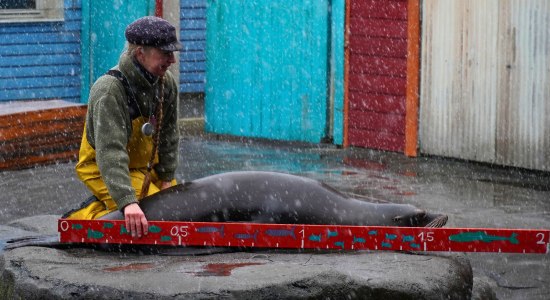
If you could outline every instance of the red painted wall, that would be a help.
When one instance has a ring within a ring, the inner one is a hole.
[[[407,0],[350,0],[348,41],[349,57],[348,97],[349,105],[348,119],[349,125],[348,131],[349,145],[384,150],[403,152],[405,145],[405,118],[406,96],[407,56]]]

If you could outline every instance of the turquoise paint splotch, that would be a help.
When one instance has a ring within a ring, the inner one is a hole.
[[[414,241],[414,236],[410,235],[403,235],[402,237],[402,241],[405,242],[410,242]]]
[[[329,238],[336,237],[338,236],[338,232],[337,231],[333,231],[327,230],[327,237]]]
[[[355,237],[354,235],[353,240],[352,244],[353,243],[365,243],[366,241],[365,239],[360,237]]]
[[[155,233],[159,233],[163,230],[161,228],[155,225],[151,225],[150,227],[149,225],[149,232]]]
[[[88,229],[87,233],[87,237],[91,239],[100,239],[104,237],[104,235],[103,233],[99,231],[95,231],[91,229]]]
[[[310,241],[320,242],[322,239],[322,235],[318,234],[320,235],[310,235],[309,238]]]
[[[518,234],[513,232],[510,237],[506,237],[500,236],[490,235],[483,231],[477,231],[475,232],[467,232],[456,234],[449,236],[449,241],[460,242],[473,242],[478,241],[487,243],[497,241],[507,241],[513,244],[520,244],[517,238]]]
[[[389,240],[394,240],[398,237],[397,236],[396,234],[390,234],[386,233],[385,238]]]
[[[382,242],[381,245],[382,247],[387,248],[391,248],[392,246],[391,244],[386,242]]]

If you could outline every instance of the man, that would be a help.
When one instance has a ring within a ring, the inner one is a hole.
[[[127,228],[133,236],[140,237],[148,231],[147,219],[138,204],[139,199],[169,187],[175,183],[174,175],[177,164],[178,141],[177,116],[178,86],[168,68],[175,60],[173,52],[181,50],[182,46],[177,39],[175,27],[159,17],[142,17],[127,26],[125,33],[128,44],[127,50],[121,55],[118,65],[97,80],[91,88],[85,126],[76,170],[79,177],[95,196],[77,210],[67,213],[65,217],[73,219],[96,219],[118,209],[124,214]],[[149,174],[152,184],[148,184]]]

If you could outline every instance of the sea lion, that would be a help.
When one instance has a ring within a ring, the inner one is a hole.
[[[177,185],[141,200],[140,205],[148,220],[216,222],[244,222],[294,224],[327,224],[374,226],[431,227],[443,227],[448,219],[446,215],[428,213],[423,210],[407,204],[377,203],[368,202],[349,197],[329,186],[316,180],[283,173],[252,171],[239,171],[219,174],[195,180],[188,183]],[[115,211],[100,219],[124,220],[121,212]]]
[[[223,173],[203,178],[169,188],[142,199],[139,204],[148,220],[165,221],[228,222],[276,223],[285,224],[308,224],[415,227],[443,227],[448,219],[447,215],[430,213],[408,204],[378,203],[369,202],[352,198],[319,181],[303,177],[283,173],[252,171]],[[74,247],[75,245],[59,243],[58,235],[14,239],[7,241],[6,250],[26,246],[42,246],[60,248]],[[104,216],[100,219],[121,220],[125,218],[119,210]],[[122,245],[98,245],[98,249],[110,251],[121,251]],[[198,251],[191,249],[192,255],[207,254],[223,251],[223,249]],[[149,248],[143,246],[130,246],[131,251],[137,249],[141,251]],[[155,249],[148,249],[154,253]]]

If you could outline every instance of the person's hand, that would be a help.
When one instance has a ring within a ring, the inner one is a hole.
[[[126,227],[130,232],[133,237],[142,237],[142,231],[144,235],[148,235],[148,223],[146,218],[143,212],[137,203],[133,203],[124,207],[124,212]]]
[[[163,190],[172,186],[172,185],[171,181],[162,181],[161,185],[160,190]]]

